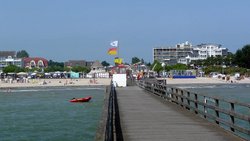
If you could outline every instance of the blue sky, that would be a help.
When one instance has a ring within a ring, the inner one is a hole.
[[[91,0],[0,0],[0,50],[12,50],[16,51],[24,49],[32,56],[43,57],[57,61],[66,61],[70,59],[83,59],[89,61],[94,60],[107,61],[112,63],[114,57],[106,54],[112,40],[119,40],[119,52],[121,57],[127,62],[131,63],[131,58],[135,56],[143,59],[148,62],[152,62],[152,48],[160,46],[173,46],[178,43],[188,41],[195,45],[202,43],[214,43],[221,44],[232,52],[234,52],[250,42],[250,16],[249,12],[250,0],[244,0],[233,1],[225,0],[211,0],[207,1],[193,0],[128,0],[124,1],[110,0],[103,1]]]

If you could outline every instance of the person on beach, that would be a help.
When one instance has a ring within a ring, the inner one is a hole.
[[[9,89],[8,87],[7,92],[10,93],[11,91],[10,87]]]

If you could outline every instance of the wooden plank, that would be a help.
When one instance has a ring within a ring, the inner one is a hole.
[[[167,102],[151,94],[149,94],[144,91],[136,86],[132,86],[134,87],[117,88],[117,93],[120,112],[121,122],[122,129],[125,141],[167,141],[165,140],[174,141],[192,141],[196,140],[209,141],[234,141],[243,140],[226,131],[203,119],[190,112],[186,111],[179,107],[174,104]]]

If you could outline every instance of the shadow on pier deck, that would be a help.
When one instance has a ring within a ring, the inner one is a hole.
[[[233,135],[219,127],[203,119],[192,113],[187,111],[182,108],[171,103],[163,100],[153,95],[146,92],[140,88],[136,86],[129,86],[131,87],[120,88],[116,88],[117,94],[121,125],[122,129],[123,137],[125,141],[186,141],[237,141],[242,139],[234,135]]]

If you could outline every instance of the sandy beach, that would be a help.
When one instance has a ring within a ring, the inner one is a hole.
[[[243,84],[245,83],[250,84],[250,78],[245,78],[241,80],[239,80],[231,79],[230,81],[222,80],[223,79],[214,78],[202,77],[198,77],[194,79],[175,79],[167,78],[167,84],[230,84],[233,82],[234,83],[238,83]],[[232,82],[231,81],[232,80]]]
[[[14,81],[11,83],[7,83],[3,81],[0,82],[0,88],[4,89],[7,88],[13,88],[24,87],[22,88],[29,87],[40,87],[67,86],[106,86],[110,84],[111,79],[109,78],[104,78],[88,79],[82,78],[84,79],[32,79],[27,83],[18,83],[15,81]],[[198,77],[199,78],[191,79],[176,79],[166,78],[167,80],[167,84],[229,84],[232,82],[216,78]],[[233,83],[237,83],[242,84],[247,83],[245,84],[250,84],[250,78],[245,78],[241,80],[236,80],[232,79]]]
[[[96,79],[30,79],[28,82],[24,83],[19,83],[15,81],[14,80],[11,84],[10,82],[7,83],[3,81],[0,82],[0,88],[13,88],[24,87],[22,88],[29,87],[45,87],[62,86],[105,86],[110,84],[111,79],[107,78],[98,78]]]

